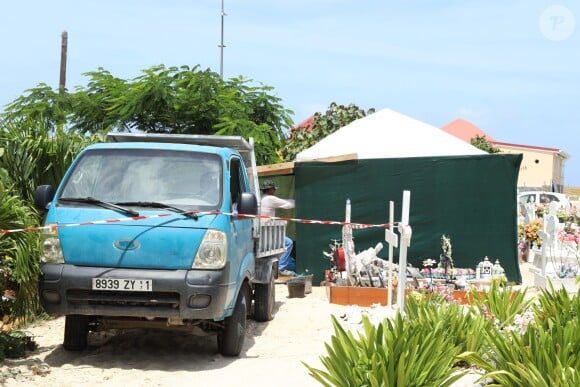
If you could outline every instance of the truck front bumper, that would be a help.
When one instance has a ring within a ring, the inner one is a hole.
[[[39,295],[41,304],[47,313],[65,315],[73,314],[103,316],[157,318],[177,318],[185,320],[222,320],[227,314],[227,298],[229,291],[229,266],[221,270],[212,271],[186,270],[123,269],[119,268],[86,267],[63,264],[42,263],[41,268],[41,276],[39,280]],[[96,290],[92,288],[93,278],[112,279],[151,280],[153,290],[149,291]]]

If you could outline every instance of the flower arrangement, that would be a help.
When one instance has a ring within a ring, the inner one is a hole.
[[[525,238],[525,228],[524,223],[520,222],[519,224],[518,222],[518,246],[521,253],[525,253],[527,249],[527,246]]]
[[[529,223],[524,226],[524,237],[526,242],[530,245],[534,244],[538,247],[541,247],[542,243],[542,240],[538,233],[543,228],[543,224],[541,220],[535,219]]]
[[[458,280],[468,280],[475,279],[476,277],[476,273],[475,269],[469,268],[455,268],[454,274]]]
[[[421,274],[422,274],[426,277],[430,277],[434,279],[446,279],[445,269],[441,267],[431,267],[429,268],[425,268],[421,270]]]
[[[537,218],[541,218],[546,214],[548,213],[548,208],[543,204],[536,204],[534,205],[536,216]]]
[[[580,241],[580,233],[569,230],[564,229],[558,233],[558,239],[561,243],[570,245],[574,247],[576,251],[579,249]]]
[[[568,227],[558,233],[558,240],[563,247],[576,258],[576,263],[568,262],[561,262],[558,266],[558,276],[561,278],[575,278],[579,275],[580,269],[580,231],[575,231]]]
[[[575,216],[570,212],[570,213],[565,210],[566,209],[561,208],[557,210],[556,217],[557,217],[559,222],[562,223],[568,222],[566,221],[572,222],[575,220]]]
[[[470,280],[476,278],[476,273],[474,269],[470,268],[454,268],[452,272],[452,276],[453,274],[457,280]],[[423,268],[420,272],[424,277],[428,277],[434,279],[446,279],[447,277],[445,273],[445,269],[438,267],[434,267],[436,268],[430,267],[432,268]]]
[[[573,223],[580,224],[580,212],[574,205],[570,207],[569,214],[569,218],[568,220]]]

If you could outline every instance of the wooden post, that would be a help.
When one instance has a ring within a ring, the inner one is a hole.
[[[64,92],[66,85],[66,68],[67,54],[68,36],[67,32],[63,31],[61,39],[61,57],[60,68],[59,91]]]

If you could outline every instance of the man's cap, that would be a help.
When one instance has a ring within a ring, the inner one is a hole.
[[[274,188],[276,189],[277,188],[273,181],[269,180],[267,180],[263,182],[262,186],[262,190],[264,190]]]

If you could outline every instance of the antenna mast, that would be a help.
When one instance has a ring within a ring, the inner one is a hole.
[[[223,78],[223,53],[225,45],[224,44],[224,16],[226,16],[225,12],[224,11],[224,0],[222,0],[221,3],[221,42],[219,46],[220,48],[220,78],[224,79]]]

